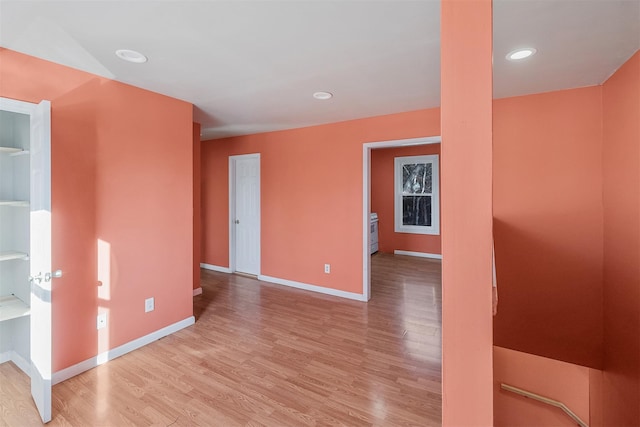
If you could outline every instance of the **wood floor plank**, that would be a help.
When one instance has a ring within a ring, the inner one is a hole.
[[[53,426],[253,426],[257,427],[308,426],[441,426],[441,267],[439,262],[420,258],[377,254],[372,257],[372,299],[365,303],[260,282],[253,278],[202,270],[201,274],[202,294],[194,298],[196,324],[55,386],[53,390]],[[29,392],[29,379],[10,362],[0,365],[0,426],[24,426],[41,425]]]

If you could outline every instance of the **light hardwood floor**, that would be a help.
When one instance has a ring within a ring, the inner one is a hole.
[[[372,299],[367,304],[259,282],[250,278],[202,270],[203,294],[194,298],[195,325],[53,387],[53,420],[49,425],[96,426],[152,425],[165,426],[336,426],[439,426],[441,422],[441,270],[439,262],[411,257],[377,254],[372,257]],[[29,393],[28,378],[11,363],[0,364],[0,425],[15,426],[41,425]]]

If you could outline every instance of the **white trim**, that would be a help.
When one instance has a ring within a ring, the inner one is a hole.
[[[14,350],[10,350],[0,354],[0,364],[10,361],[12,362],[29,377],[31,374],[31,363],[15,351]]]
[[[335,289],[318,286],[284,279],[261,275],[258,275],[258,280],[271,283],[305,290],[354,300],[367,302],[367,300],[362,294],[358,294]]]
[[[225,267],[204,263],[200,263],[200,267],[209,270],[225,273],[231,273],[232,271],[229,267]]]
[[[202,294],[203,292],[202,287],[198,287],[198,288],[193,289],[193,295],[194,297]]]
[[[23,114],[31,115],[35,113],[38,103],[33,103],[7,98],[0,97],[0,110]]]
[[[417,257],[428,258],[433,259],[437,259],[441,260],[443,255],[439,254],[435,254],[419,252],[410,251],[398,250],[394,250],[394,255],[401,255]]]
[[[235,245],[235,227],[233,227],[235,215],[235,178],[236,160],[253,158],[258,160],[258,197],[259,201],[258,206],[258,224],[257,243],[259,248],[258,253],[258,275],[260,274],[261,266],[261,178],[261,153],[253,153],[251,154],[237,155],[229,156],[229,199],[229,250],[229,272],[236,272]]]
[[[195,323],[195,317],[192,316],[185,319],[141,337],[115,348],[99,354],[91,358],[54,373],[52,383],[54,385],[114,359],[132,351],[140,348],[155,341],[178,331]]]
[[[233,272],[235,268],[235,229],[233,225],[235,214],[235,156],[229,156],[228,161],[228,204],[228,223],[229,231],[228,229],[229,239],[229,265],[228,272]]]
[[[363,237],[362,253],[363,267],[363,290],[362,297],[364,301],[368,301],[371,295],[370,288],[371,284],[370,275],[370,245],[369,241],[370,235],[369,229],[370,225],[370,189],[371,149],[434,144],[441,143],[441,136],[434,136],[397,140],[393,140],[363,143],[363,180],[362,184],[363,188],[362,223]]]
[[[16,366],[17,366],[24,372],[28,375],[31,376],[31,366],[32,366],[30,361],[22,357],[21,355],[14,351],[11,351],[12,355],[11,354],[11,359]]]
[[[373,149],[382,148],[401,147],[417,145],[427,145],[432,144],[441,143],[441,136],[433,136],[431,137],[422,137],[405,139],[395,140],[389,140],[374,142],[370,142],[363,144],[367,147]]]
[[[363,148],[363,217],[362,224],[363,230],[362,234],[363,240],[363,252],[362,256],[363,264],[363,283],[362,294],[366,302],[370,299],[370,263],[371,259],[370,248],[370,215],[371,207],[370,203],[371,183],[370,185],[371,177],[370,171],[371,155],[371,144],[364,143]]]

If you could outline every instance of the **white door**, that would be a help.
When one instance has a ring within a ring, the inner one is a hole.
[[[30,262],[31,288],[30,309],[31,313],[30,330],[31,374],[31,392],[43,422],[51,421],[51,358],[52,354],[51,335],[51,276],[59,277],[60,272],[51,274],[51,198],[50,153],[50,102],[42,101],[31,116],[31,160],[30,193],[31,197],[30,210]]]
[[[236,156],[230,157],[231,186],[232,190],[231,199],[232,240],[231,245],[233,249],[231,266],[231,270],[249,274],[256,275],[260,274],[260,154]]]

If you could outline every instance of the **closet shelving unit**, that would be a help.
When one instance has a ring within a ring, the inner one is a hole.
[[[29,180],[30,176],[29,153],[29,117],[23,114],[1,111],[0,116],[0,323],[3,335],[23,334],[26,326],[10,323],[16,319],[30,316],[29,300],[30,296],[30,285],[28,280],[29,266],[29,207]],[[22,353],[29,348],[20,349],[11,348]],[[17,340],[12,336],[11,342],[26,340]],[[2,347],[0,354],[8,349]]]

